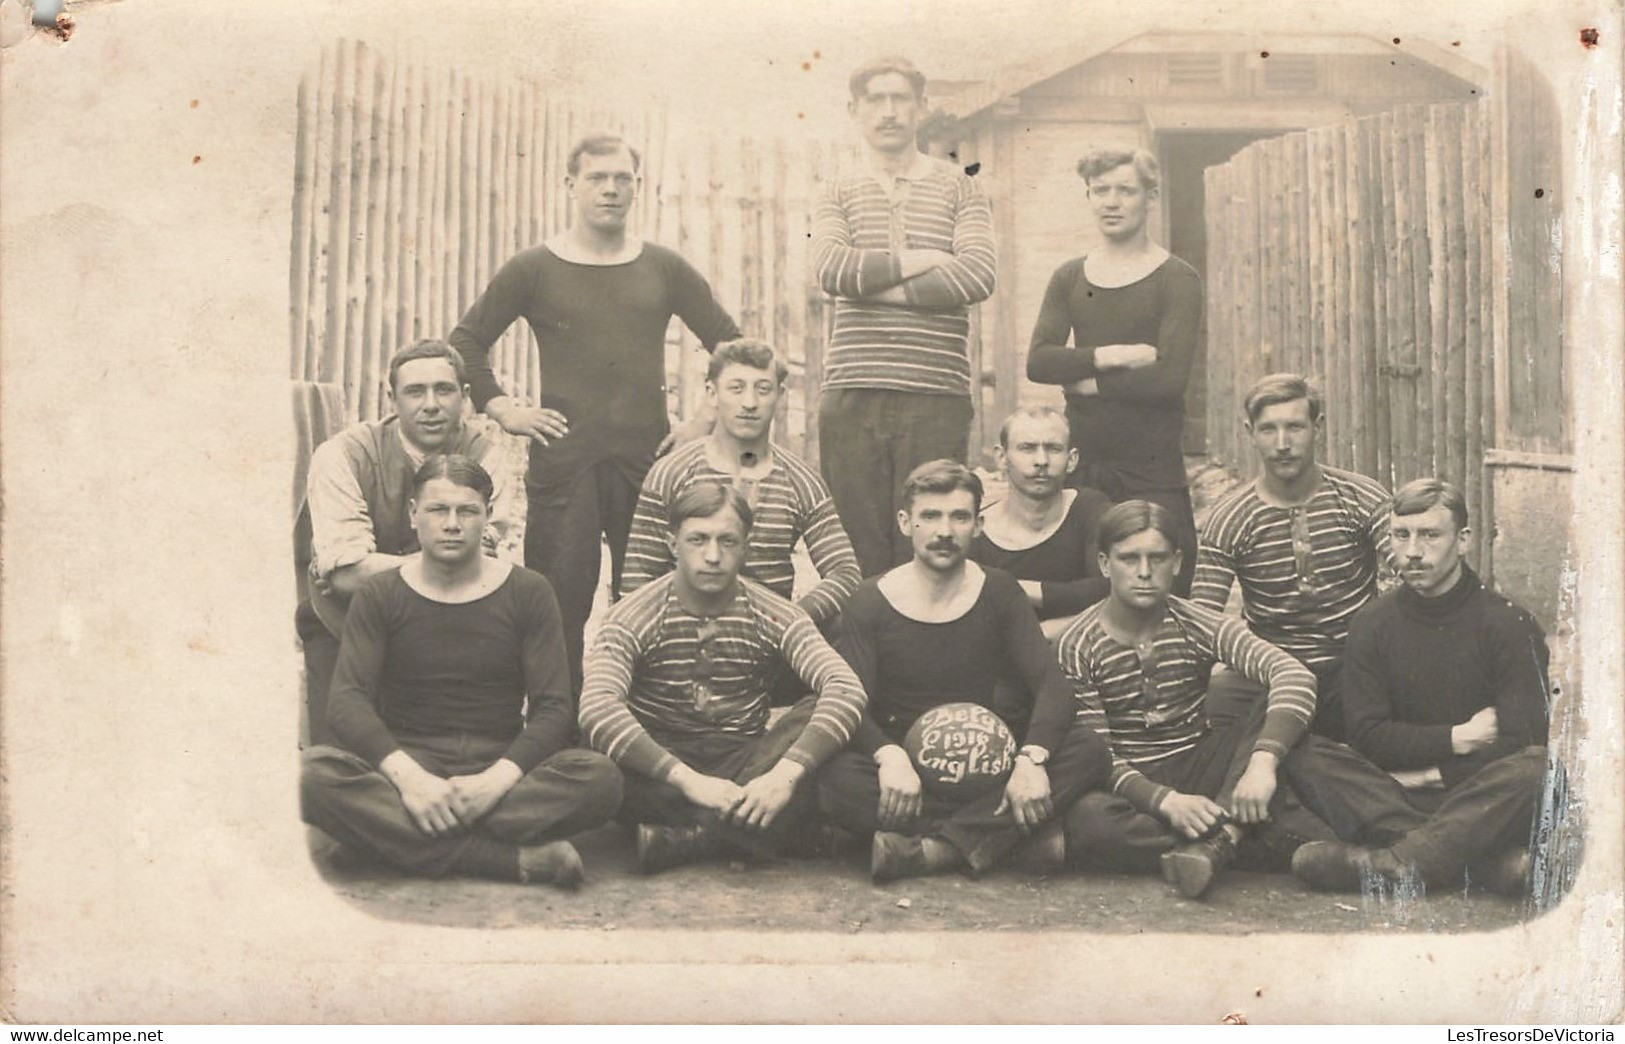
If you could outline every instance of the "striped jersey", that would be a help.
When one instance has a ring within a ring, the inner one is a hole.
[[[711,481],[738,486],[752,506],[753,521],[742,572],[786,599],[791,597],[795,575],[791,554],[798,539],[805,541],[809,555],[822,580],[797,603],[819,625],[836,618],[862,579],[855,553],[836,513],[827,485],[818,474],[789,452],[774,446],[771,472],[759,480],[741,480],[712,466],[706,458],[706,441],[701,440],[683,446],[655,463],[644,479],[628,539],[622,583],[622,592],[630,592],[673,570],[675,562],[668,540],[668,509],[680,493],[698,482]]]
[[[1253,747],[1283,757],[1306,731],[1315,711],[1315,676],[1296,660],[1250,633],[1240,621],[1172,595],[1157,633],[1143,649],[1122,644],[1107,633],[1100,618],[1106,602],[1085,609],[1057,640],[1058,657],[1073,689],[1078,722],[1094,727],[1112,750],[1111,790],[1143,812],[1154,813],[1171,788],[1148,779],[1138,769],[1194,748],[1207,733],[1205,701],[1209,675],[1217,662],[1268,688],[1265,721]]]
[[[766,731],[769,715],[768,692],[782,658],[817,695],[814,712],[803,732],[785,756],[812,770],[850,741],[867,701],[858,679],[807,616],[792,603],[751,580],[740,578],[732,604],[718,616],[702,618],[682,607],[675,590],[675,574],[668,574],[616,603],[607,614],[586,657],[579,718],[587,745],[612,757],[624,770],[663,780],[679,762],[661,743],[665,739],[721,732],[753,737]]]
[[[1233,581],[1239,578],[1244,601],[1243,614],[1254,633],[1313,667],[1339,660],[1353,615],[1377,595],[1379,575],[1391,572],[1387,528],[1389,494],[1378,482],[1358,474],[1322,465],[1322,483],[1306,503],[1288,509],[1269,504],[1258,495],[1256,479],[1235,490],[1214,507],[1202,530],[1191,599],[1216,610],[1224,609]]]
[[[896,178],[896,188],[889,193],[876,173],[851,174],[831,182],[815,210],[812,234],[813,266],[822,290],[837,297],[833,333],[826,353],[823,386],[879,389],[962,396],[971,394],[967,346],[970,305],[990,297],[995,285],[995,254],[990,205],[978,184],[949,163],[921,155],[909,176]],[[899,250],[927,248],[953,253],[954,261],[903,281]],[[906,297],[907,304],[864,300],[898,285]]]

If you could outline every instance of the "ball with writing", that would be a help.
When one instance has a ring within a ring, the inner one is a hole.
[[[962,800],[975,797],[1005,782],[1012,768],[1017,745],[1005,723],[989,709],[973,703],[954,703],[935,707],[920,716],[906,734],[904,744],[927,792]]]

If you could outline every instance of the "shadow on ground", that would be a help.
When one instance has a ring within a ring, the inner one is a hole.
[[[1048,878],[1001,870],[977,881],[954,875],[873,885],[867,873],[867,851],[852,849],[825,860],[787,860],[773,864],[722,863],[681,868],[647,878],[636,873],[630,833],[613,824],[575,839],[589,874],[579,892],[465,879],[422,881],[355,864],[326,835],[310,830],[312,854],[320,873],[338,893],[366,912],[387,919],[453,927],[542,927],[597,930],[761,930],[855,933],[934,931],[1072,931],[1133,934],[1151,932],[1339,932],[1490,931],[1517,924],[1526,918],[1526,904],[1477,891],[1430,894],[1424,898],[1313,893],[1287,874],[1228,873],[1201,902],[1180,899],[1157,877],[1067,872]]]

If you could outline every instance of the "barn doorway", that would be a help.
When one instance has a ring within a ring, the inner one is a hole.
[[[1163,180],[1162,193],[1169,251],[1192,265],[1202,277],[1203,285],[1207,285],[1207,238],[1203,173],[1207,167],[1227,162],[1239,151],[1253,142],[1287,133],[1289,130],[1162,131],[1157,135],[1156,145]],[[1206,456],[1208,448],[1206,407],[1207,391],[1205,329],[1203,343],[1199,344],[1185,399],[1184,451],[1187,455]]]

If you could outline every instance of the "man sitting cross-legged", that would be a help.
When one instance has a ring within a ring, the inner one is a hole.
[[[549,584],[540,575],[483,556],[480,549],[492,492],[492,477],[468,456],[429,456],[415,474],[408,511],[421,552],[363,582],[351,600],[328,709],[329,726],[340,747],[318,746],[306,750],[301,780],[303,818],[353,849],[408,872],[434,877],[456,874],[574,886],[583,875],[579,855],[564,838],[607,821],[621,800],[621,776],[602,754],[572,748],[571,692],[560,614]]]
[[[1007,497],[982,511],[980,531],[971,543],[970,558],[979,564],[1003,569],[1015,576],[1038,615],[1046,637],[1056,638],[1074,615],[1105,597],[1110,585],[1098,571],[1095,538],[1100,517],[1112,504],[1102,492],[1089,487],[1067,488],[1065,483],[1078,464],[1078,449],[1069,447],[1069,427],[1065,414],[1051,406],[1019,408],[1002,425],[996,450],[997,465],[1009,484]]]
[[[677,494],[670,507],[669,538],[677,569],[622,599],[607,614],[587,658],[579,720],[588,743],[616,760],[627,778],[620,819],[637,825],[638,863],[645,873],[742,849],[760,854],[777,850],[790,841],[813,802],[801,780],[847,743],[861,716],[866,697],[855,676],[802,609],[758,583],[740,576],[752,525],[752,511],[742,494],[732,486],[702,481]],[[813,692],[771,724],[768,691],[784,661]]]
[[[820,803],[835,824],[861,836],[873,833],[871,873],[877,881],[964,868],[975,875],[987,871],[1016,847],[1027,833],[1039,831],[1032,855],[1058,864],[1064,856],[1058,829],[1043,829],[1058,810],[1104,780],[1110,764],[1106,747],[1090,728],[1076,725],[1066,685],[1024,592],[1010,574],[967,562],[967,550],[977,530],[982,485],[973,471],[949,459],[919,465],[906,480],[897,524],[915,549],[912,561],[866,581],[848,605],[839,646],[870,695],[869,707],[852,748],[833,759],[820,777]],[[1028,725],[1010,730],[1023,740],[1007,785],[958,803],[946,795],[923,794],[920,776],[901,742],[917,718],[936,706],[969,701],[999,713],[994,689],[1010,673],[1029,695]]]
[[[1431,886],[1458,886],[1463,874],[1507,895],[1525,893],[1530,879],[1532,826],[1548,771],[1547,648],[1541,630],[1530,614],[1484,586],[1463,559],[1472,543],[1462,492],[1447,482],[1428,478],[1408,483],[1394,496],[1389,523],[1390,538],[1405,584],[1368,605],[1353,620],[1344,659],[1343,686],[1349,744],[1393,775],[1391,800],[1407,801],[1427,819],[1388,846],[1362,847],[1339,843],[1306,845],[1293,857],[1293,872],[1314,887],[1354,891],[1375,880],[1413,874]],[[1334,822],[1339,812],[1329,804],[1328,819]]]
[[[772,425],[788,371],[771,346],[759,341],[742,339],[720,344],[711,355],[705,388],[718,418],[710,437],[689,443],[657,462],[644,479],[628,539],[623,591],[630,592],[671,571],[675,562],[666,527],[671,505],[678,494],[700,482],[725,482],[739,488],[752,508],[753,520],[742,574],[790,599],[795,576],[792,553],[797,540],[804,540],[809,557],[822,579],[796,603],[827,633],[861,579],[857,560],[822,477],[798,458],[771,442]]]
[[[1108,789],[1085,795],[1066,812],[1067,846],[1075,861],[1127,870],[1160,867],[1166,880],[1187,898],[1199,897],[1233,858],[1243,829],[1268,823],[1266,847],[1283,849],[1307,840],[1334,838],[1328,826],[1305,809],[1277,778],[1283,761],[1301,763],[1335,789],[1345,775],[1362,767],[1354,754],[1327,742],[1299,746],[1315,710],[1314,677],[1305,666],[1252,634],[1238,621],[1169,594],[1178,571],[1177,524],[1165,507],[1133,499],[1109,509],[1099,525],[1100,566],[1112,585],[1108,599],[1084,611],[1058,640],[1061,667],[1072,682],[1080,716],[1110,742],[1113,761]],[[1207,680],[1219,662],[1268,690],[1246,712],[1213,728],[1204,711]],[[1350,831],[1372,825],[1361,819]]]

